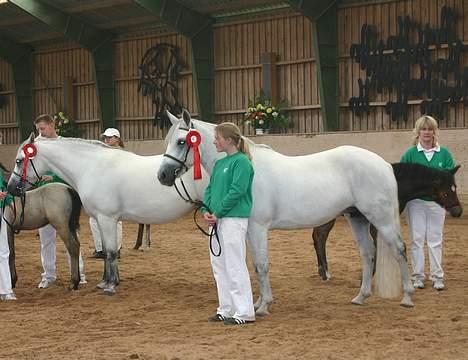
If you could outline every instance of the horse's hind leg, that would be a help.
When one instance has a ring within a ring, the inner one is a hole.
[[[336,221],[336,219],[320,226],[314,228],[313,231],[312,236],[316,253],[318,265],[318,271],[320,276],[322,280],[329,280],[331,277],[328,271],[328,266],[326,252],[326,243],[328,236]]]
[[[256,315],[261,316],[269,314],[268,307],[273,301],[273,297],[271,291],[271,287],[269,279],[269,267],[267,229],[259,225],[249,221],[248,234],[248,241],[252,256],[254,266],[258,279],[260,290],[260,294],[258,299],[254,305],[256,311]]]
[[[144,224],[139,224],[138,229],[137,238],[135,242],[134,249],[134,250],[138,250],[141,246],[142,245],[142,241],[144,229]]]
[[[362,280],[359,294],[352,300],[353,304],[363,305],[365,299],[369,297],[371,293],[371,284],[372,276],[375,251],[375,246],[369,235],[369,221],[363,216],[355,216],[345,215],[351,225],[353,234],[359,248],[362,265]]]
[[[62,239],[68,251],[70,258],[70,263],[71,283],[70,288],[73,290],[77,290],[79,286],[80,279],[79,260],[80,248],[80,244],[78,236],[76,231],[72,231],[67,225],[61,225],[53,224]]]

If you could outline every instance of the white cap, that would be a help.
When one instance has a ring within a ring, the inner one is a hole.
[[[101,136],[112,137],[114,136],[120,138],[120,133],[118,129],[114,128],[107,128],[101,135]]]

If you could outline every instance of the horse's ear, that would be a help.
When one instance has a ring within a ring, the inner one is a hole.
[[[455,166],[452,170],[449,171],[454,175],[461,167],[461,165],[459,165]]]
[[[167,110],[166,109],[166,114],[169,119],[173,125],[174,124],[176,123],[180,120],[170,112]]]
[[[190,127],[192,121],[190,113],[184,108],[182,114],[183,119],[188,128],[189,127]]]
[[[35,137],[34,131],[33,133],[32,131],[31,133],[28,140],[29,140],[30,143],[34,143]]]

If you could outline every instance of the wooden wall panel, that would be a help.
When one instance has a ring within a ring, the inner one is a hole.
[[[422,99],[410,98],[410,103],[407,122],[403,120],[393,121],[385,111],[385,104],[389,101],[396,101],[396,92],[390,93],[386,91],[382,94],[371,94],[371,110],[369,115],[356,116],[349,110],[348,101],[350,97],[359,95],[357,80],[365,77],[365,73],[360,69],[360,65],[351,60],[349,53],[351,44],[360,42],[360,31],[363,24],[375,25],[378,30],[378,39],[386,40],[390,35],[397,35],[398,30],[397,17],[408,15],[411,19],[422,24],[429,23],[432,28],[440,28],[440,13],[443,6],[455,8],[459,16],[457,24],[457,33],[464,43],[468,45],[468,1],[448,0],[395,0],[397,1],[371,4],[362,3],[355,5],[348,5],[339,8],[338,19],[340,66],[340,129],[354,131],[359,130],[368,131],[410,129],[414,127],[415,120],[421,115],[420,106]],[[460,103],[455,106],[449,106],[447,115],[445,119],[439,119],[440,128],[467,127],[468,121],[465,115],[468,114],[468,107]],[[447,58],[448,54],[448,44],[443,44],[440,49],[431,48],[432,59]],[[414,78],[419,76],[419,70],[416,66],[411,69],[411,76]],[[468,52],[466,50],[462,59],[463,66],[468,66]],[[413,32],[410,39],[412,44],[417,43],[417,34]],[[453,81],[453,77],[449,75],[449,81]]]
[[[14,144],[19,143],[20,138],[19,135],[19,130],[16,119],[16,104],[15,89],[12,69],[11,65],[2,59],[0,59],[0,86],[1,84],[0,94],[6,101],[5,105],[0,110],[0,144]]]
[[[293,133],[313,133],[321,131],[320,102],[312,40],[312,27],[309,19],[288,10],[276,15],[256,14],[251,19],[232,20],[214,25],[214,45],[215,121],[234,121],[241,126],[245,134],[253,134],[253,129],[243,124],[243,117],[247,106],[259,93],[262,86],[262,68],[260,60],[262,54],[268,52],[277,54],[279,97],[288,101],[289,114],[294,123]],[[359,95],[357,80],[366,76],[359,64],[351,60],[349,50],[352,43],[359,43],[361,27],[364,23],[374,25],[379,29],[379,40],[398,33],[397,17],[407,15],[418,22],[429,22],[434,28],[440,25],[440,10],[444,5],[455,7],[460,17],[457,26],[458,35],[468,44],[468,0],[395,0],[342,6],[338,8],[340,131],[373,131],[409,129],[420,115],[420,99],[411,99],[407,122],[391,120],[385,111],[385,103],[396,100],[395,91],[372,96],[370,113],[359,117],[350,112],[348,98]],[[141,35],[125,34],[114,40],[116,122],[125,140],[163,139],[167,132],[153,125],[155,108],[149,97],[144,97],[138,92],[139,64],[147,49],[162,42],[178,45],[182,57],[187,64],[178,85],[181,103],[196,117],[198,112],[193,84],[191,51],[189,40],[180,34],[154,30]],[[74,79],[75,103],[75,116],[85,138],[99,138],[101,132],[92,61],[89,52],[72,42],[64,42],[39,45],[34,52],[33,85],[34,115],[63,111],[63,83],[68,76]],[[13,81],[11,67],[0,59],[0,82],[4,87],[2,94],[8,97],[8,106],[0,110],[0,131],[3,143],[17,143],[19,139]],[[449,109],[447,119],[440,121],[441,127],[468,127],[468,106],[458,105]],[[447,57],[447,45],[439,49],[432,49],[433,57]],[[468,50],[462,57],[463,66],[468,66]],[[413,76],[419,76],[418,68],[413,68]],[[412,41],[417,41],[414,33]]]
[[[178,83],[180,101],[195,117],[198,112],[191,71],[192,67],[191,52],[189,48],[189,41],[181,35],[171,33],[150,35],[139,38],[120,39],[115,42],[115,49],[116,69],[115,76],[116,98],[116,115],[117,125],[125,140],[161,139],[165,137],[166,130],[153,125],[155,109],[150,97],[145,97],[138,91],[139,73],[139,65],[146,51],[150,48],[160,43],[169,43],[179,47],[181,56],[186,63],[186,67],[182,72],[182,77]]]
[[[318,132],[320,128],[319,98],[315,72],[315,62],[312,52],[312,28],[309,20],[297,14],[265,18],[258,18],[254,21],[216,25],[214,31],[215,57],[215,84],[216,88],[215,111],[217,122],[232,118],[237,122],[241,122],[249,101],[253,101],[259,94],[262,87],[262,68],[260,60],[262,54],[272,52],[277,55],[279,98],[287,100],[290,118],[294,121],[294,128],[290,132]],[[253,129],[247,126],[244,130],[249,134],[253,134]]]

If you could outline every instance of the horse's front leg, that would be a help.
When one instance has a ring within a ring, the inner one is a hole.
[[[248,242],[259,284],[260,290],[260,294],[258,299],[254,305],[256,311],[256,315],[261,316],[269,314],[268,306],[273,302],[273,298],[269,278],[268,240],[267,235],[268,230],[264,227],[250,221],[247,233]]]
[[[7,227],[7,233],[9,249],[9,264],[12,288],[16,288],[17,277],[15,255],[14,230],[11,227],[6,225],[6,223],[2,223]]]
[[[145,234],[143,246],[142,251],[150,250],[151,242],[150,225],[151,224],[146,224],[145,227]]]
[[[104,272],[102,281],[97,284],[97,288],[103,289],[104,293],[108,295],[113,295],[116,291],[116,287],[119,283],[120,279],[119,280],[118,262],[117,258],[118,254],[117,225],[117,220],[103,215],[98,215],[96,218],[101,236],[103,248],[103,250],[106,256],[104,260]]]
[[[141,247],[142,243],[144,228],[144,224],[139,224],[138,229],[137,238],[135,242],[134,248],[132,249],[137,250]]]

